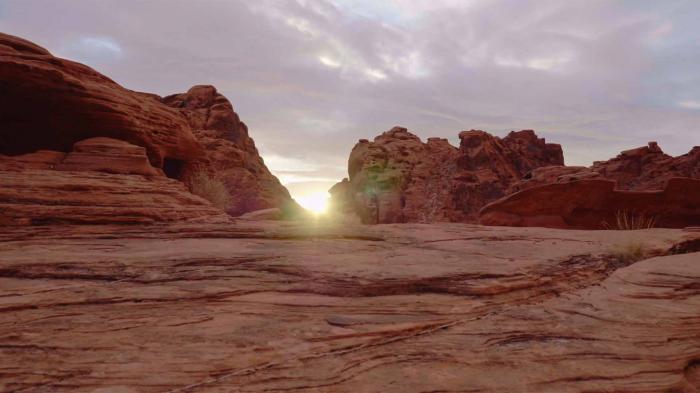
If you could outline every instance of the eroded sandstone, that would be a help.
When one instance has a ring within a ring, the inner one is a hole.
[[[698,252],[662,257],[675,244],[698,238],[698,233],[659,229],[640,231],[566,231],[532,228],[490,228],[464,224],[352,226],[277,224],[266,222],[239,222],[233,225],[83,226],[20,227],[0,230],[0,386],[8,391],[235,392],[290,391],[339,392],[409,392],[448,391],[519,392],[666,391],[691,392],[700,387],[697,370],[700,353],[700,268]],[[618,247],[637,242],[644,244],[654,258],[627,265],[609,256]]]
[[[477,211],[487,203],[503,196],[510,185],[538,166],[563,165],[563,155],[560,145],[546,143],[531,130],[512,132],[502,139],[482,131],[474,130],[461,132],[459,136],[461,141],[459,148],[452,147],[445,139],[431,138],[425,143],[404,128],[396,127],[375,138],[373,142],[362,140],[353,148],[348,163],[349,179],[339,183],[331,189],[334,209],[356,214],[366,223],[427,222],[454,221],[477,221]]]
[[[633,229],[641,229],[649,227],[684,228],[700,224],[700,179],[684,178],[670,178],[662,190],[634,191],[616,189],[617,185],[614,181],[601,179],[581,180],[570,182],[548,184],[523,190],[487,205],[480,212],[480,222],[485,225],[524,226],[536,226],[558,228],[603,229],[623,227]]]
[[[88,171],[139,173],[148,176],[159,173],[184,183],[195,172],[204,172],[224,182],[230,195],[230,205],[226,209],[231,216],[268,208],[279,208],[287,212],[300,210],[287,191],[266,167],[247,131],[229,101],[211,86],[195,86],[186,93],[165,97],[128,90],[87,66],[51,55],[47,50],[20,38],[0,33],[0,154],[3,168],[18,171],[37,168]],[[144,150],[147,162],[135,162],[126,145],[140,156],[139,148]],[[151,183],[151,194],[158,194],[162,181]],[[54,168],[53,161],[61,161],[62,168]],[[143,181],[140,186],[144,190],[150,184]],[[114,188],[115,192],[131,192]],[[86,174],[86,179],[94,175]]]

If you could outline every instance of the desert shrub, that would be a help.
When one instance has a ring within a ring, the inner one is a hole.
[[[635,241],[619,246],[612,250],[612,255],[619,263],[627,265],[647,258],[651,254],[651,250],[641,241]]]
[[[616,213],[614,222],[611,224],[607,222],[603,222],[603,226],[605,229],[616,230],[634,230],[655,228],[656,224],[656,218],[652,216],[648,216],[643,213],[637,213],[633,211],[625,210],[618,210]]]
[[[192,193],[201,197],[211,202],[216,207],[223,210],[227,209],[231,201],[231,198],[225,184],[222,180],[203,171],[195,171],[187,178],[186,182]]]

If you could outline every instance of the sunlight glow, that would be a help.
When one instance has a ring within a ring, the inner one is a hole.
[[[297,197],[294,199],[303,207],[311,211],[316,214],[322,214],[326,212],[328,205],[330,194],[327,192],[320,192],[316,193]]]

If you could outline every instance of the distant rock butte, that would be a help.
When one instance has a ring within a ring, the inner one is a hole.
[[[459,148],[450,145],[446,139],[431,138],[425,143],[404,128],[396,127],[375,138],[373,142],[362,140],[352,149],[348,164],[349,178],[335,185],[331,190],[334,208],[356,213],[366,223],[425,222],[448,221],[475,221],[478,210],[487,203],[504,196],[508,188],[530,171],[538,167],[564,164],[561,145],[546,143],[531,130],[512,132],[504,138],[495,137],[483,131],[474,130],[461,132],[459,136],[461,141]]]
[[[166,176],[182,183],[193,171],[205,171],[222,179],[231,194],[231,204],[227,210],[232,216],[266,208],[299,209],[288,192],[268,170],[259,155],[253,141],[229,101],[211,86],[195,86],[186,93],[161,98],[156,95],[128,90],[85,65],[52,56],[47,50],[20,38],[0,33],[0,157],[0,167],[4,171],[23,172],[30,168],[55,171],[72,172],[71,179],[100,177],[107,183],[111,175],[143,176],[127,183],[114,176],[113,192],[131,194],[132,207],[137,210],[148,204],[147,199],[169,181]],[[22,174],[3,174],[3,182],[17,176],[26,179],[14,185],[18,194],[25,196],[46,177],[32,171]],[[30,198],[20,198],[28,210],[37,202]],[[16,200],[0,199],[0,210],[7,204],[17,205]],[[118,184],[139,183],[139,187],[119,189]],[[52,219],[73,221],[73,217],[58,217]],[[188,192],[181,183],[177,188],[183,193]],[[60,191],[45,189],[48,194]],[[90,204],[93,200],[89,198],[82,203]]]

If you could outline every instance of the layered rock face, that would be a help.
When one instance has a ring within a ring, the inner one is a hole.
[[[91,137],[102,136],[123,140],[146,148],[151,163],[157,167],[162,167],[164,159],[188,160],[204,153],[184,118],[177,111],[161,103],[153,96],[127,90],[103,75],[84,65],[52,56],[47,50],[20,38],[0,33],[0,107],[0,154],[17,155],[43,150],[69,151],[75,142]]]
[[[157,193],[167,181],[162,175],[184,182],[195,171],[203,171],[224,181],[231,196],[231,204],[227,210],[232,215],[268,208],[294,209],[298,207],[292,200],[288,192],[266,168],[243,124],[227,99],[210,86],[196,86],[186,93],[162,98],[155,95],[131,91],[84,65],[52,56],[47,50],[18,37],[0,33],[0,155],[12,156],[3,163],[5,170],[22,171],[33,163],[45,167],[55,159],[61,159],[59,170],[101,172],[105,178],[115,166],[118,172],[129,162],[131,175],[139,174],[147,177],[138,189],[154,188],[144,194],[145,202],[148,193]],[[110,142],[102,147],[95,143],[94,137],[105,137],[129,143],[131,147],[120,146],[116,154],[110,153]],[[27,183],[35,183],[45,178],[32,179],[36,174],[26,173]],[[124,193],[137,191],[129,188],[120,190],[117,186],[114,191]],[[144,161],[133,161],[133,154],[148,158]],[[139,197],[133,195],[134,208],[138,209]],[[81,145],[86,138],[92,140],[85,146]],[[16,191],[28,194],[30,188]],[[115,177],[115,184],[121,182]]]
[[[627,191],[615,190],[616,182],[602,179],[581,180],[565,183],[554,183],[527,189],[487,205],[480,211],[480,223],[487,225],[512,226],[535,226],[556,228],[603,229],[609,228],[616,229],[621,225],[625,227],[643,226],[649,226],[669,228],[681,228],[700,224],[700,179],[682,178],[671,178],[662,191]]]
[[[669,179],[676,177],[686,177],[700,179],[700,146],[694,147],[689,153],[676,157],[665,154],[656,142],[651,142],[646,146],[624,151],[616,157],[606,161],[595,161],[591,167],[577,167],[555,166],[538,168],[529,173],[520,181],[512,185],[508,193],[512,193],[536,186],[553,183],[566,183],[577,180],[598,178],[616,181],[618,189],[629,190],[661,190]]]
[[[15,225],[69,223],[74,224],[147,224],[178,221],[227,222],[228,216],[205,200],[190,193],[181,182],[165,177],[160,169],[154,168],[150,165],[144,148],[111,138],[97,137],[77,142],[71,152],[42,151],[18,156],[0,156],[0,225]]]
[[[538,168],[525,175],[522,180],[513,184],[508,191],[510,195],[485,207],[480,213],[480,222],[487,225],[566,227],[593,229],[604,229],[608,223],[617,221],[617,216],[644,217],[654,220],[654,226],[675,228],[700,225],[700,147],[695,147],[687,154],[676,157],[666,155],[654,141],[646,146],[625,151],[614,158],[606,161],[597,161],[590,167],[551,166]]]
[[[197,140],[207,153],[190,162],[189,167],[204,170],[224,181],[232,198],[232,203],[227,211],[235,216],[248,212],[272,208],[280,208],[286,211],[301,209],[292,201],[288,191],[268,169],[260,156],[253,140],[249,135],[247,127],[239,118],[228,99],[222,95],[212,86],[194,86],[187,93],[171,95],[162,99],[163,103],[178,109],[186,118]]]
[[[475,221],[478,210],[487,203],[503,196],[510,185],[531,170],[542,166],[563,165],[563,154],[560,145],[546,143],[531,130],[512,132],[504,138],[495,137],[483,131],[473,130],[460,133],[460,148],[453,147],[445,139],[431,138],[425,143],[404,128],[396,127],[375,138],[373,142],[362,140],[352,149],[348,164],[349,178],[331,188],[332,202],[336,208],[358,214],[364,223],[423,222],[450,221]]]

